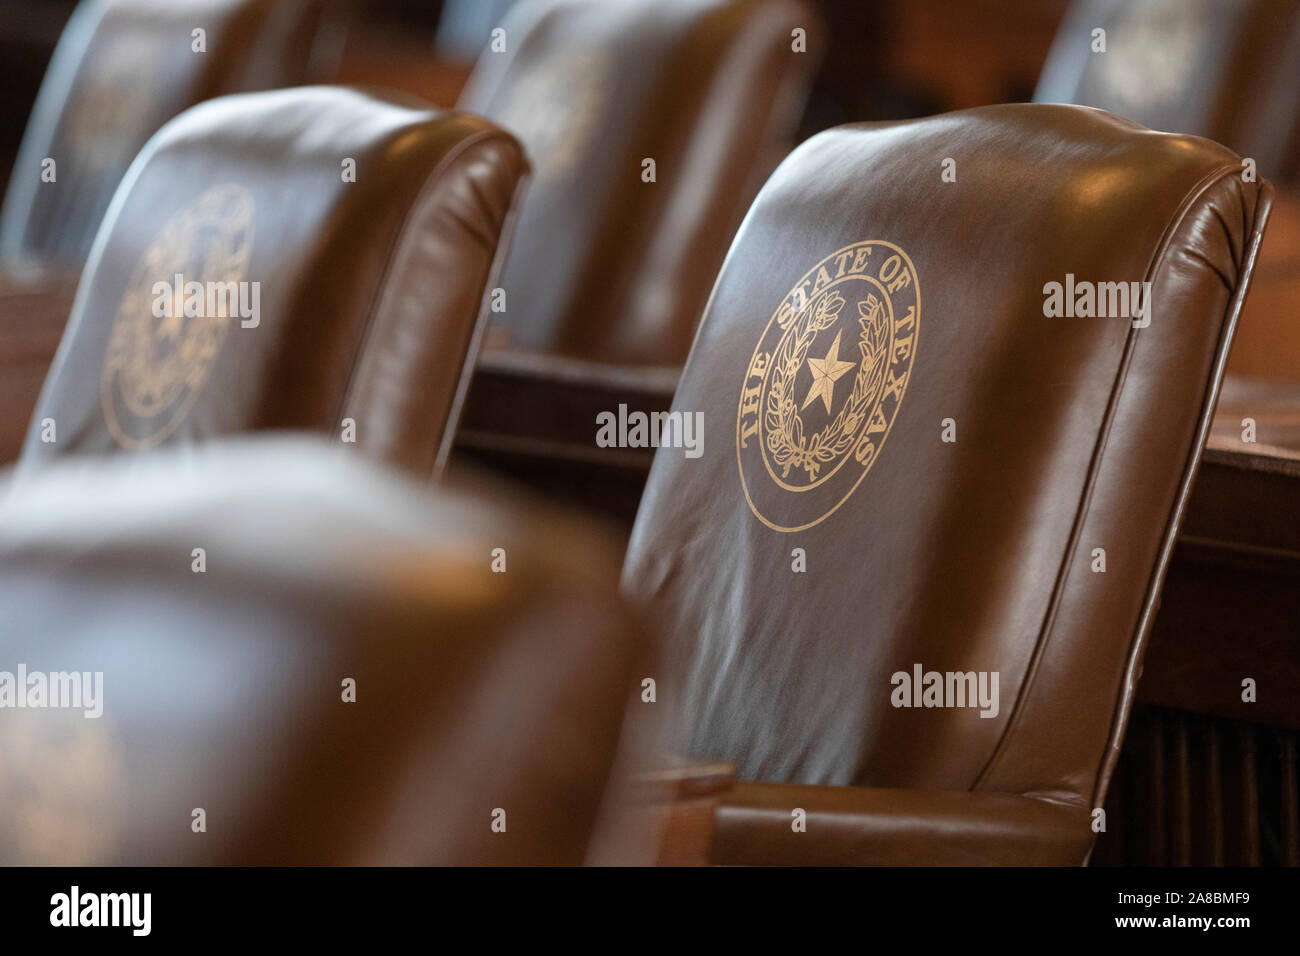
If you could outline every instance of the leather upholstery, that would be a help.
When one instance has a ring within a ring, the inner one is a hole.
[[[1100,807],[1140,670],[1143,646],[1269,206],[1268,183],[1243,183],[1239,157],[1207,140],[1154,133],[1098,110],[1029,104],[986,107],[908,123],[831,129],[802,145],[773,174],[748,214],[722,269],[672,407],[704,414],[704,455],[659,448],[638,516],[623,576],[628,591],[651,608],[665,641],[659,695],[678,715],[677,744],[687,755],[734,761],[741,779],[763,782],[1013,795],[1086,811]],[[1045,287],[1069,274],[1084,282],[1151,282],[1152,320],[1142,329],[1127,318],[1047,316]],[[912,675],[917,664],[926,672],[999,675],[996,716],[971,707],[897,707],[895,674]],[[956,182],[943,181],[944,159],[955,159]]]
[[[1063,25],[1041,77],[1035,100],[1079,103],[1107,109],[1153,128],[1211,138],[1256,161],[1259,176],[1290,184],[1300,175],[1300,2],[1294,0],[1077,0]],[[1276,409],[1293,418],[1300,410],[1300,396],[1295,387],[1300,370],[1300,347],[1291,317],[1300,254],[1286,214],[1294,203],[1284,190],[1275,209],[1269,242],[1263,247],[1251,300],[1247,304],[1228,367],[1229,383],[1242,377],[1275,379],[1270,401],[1234,413],[1237,433],[1244,414],[1263,422]],[[1090,53],[1091,31],[1099,27],[1107,30],[1107,53]],[[1271,421],[1261,426],[1268,433],[1276,430]]]
[[[508,50],[483,52],[458,106],[490,118],[519,135],[537,168],[504,276],[508,311],[492,318],[513,345],[615,362],[678,364],[683,360],[716,271],[745,208],[764,177],[787,150],[816,58],[818,38],[812,13],[798,0],[523,0],[503,23]],[[806,29],[810,53],[792,53],[792,30]],[[642,182],[645,158],[656,160],[656,182]]]
[[[5,709],[0,733],[0,864],[574,864],[582,862],[614,756],[642,634],[616,596],[617,553],[604,538],[551,514],[504,499],[441,488],[436,496],[317,442],[264,438],[90,461],[66,459],[34,479],[0,487],[0,670],[102,672],[102,716],[88,719],[77,709]],[[493,548],[506,551],[506,573],[492,572]],[[191,831],[194,808],[206,811],[206,833]],[[192,548],[205,548],[206,571],[194,573]],[[505,809],[505,833],[491,830],[495,809]],[[355,702],[343,702],[343,679],[355,680]]]
[[[321,70],[332,23],[329,0],[84,0],[68,23],[46,74],[9,184],[0,231],[0,256],[81,266],[119,181],[146,141],[162,124],[191,105],[218,95],[300,84]],[[192,30],[206,30],[206,53],[193,52]],[[42,182],[42,160],[55,159],[57,180]]]
[[[1295,0],[1076,0],[1061,27],[1034,97],[1036,101],[1072,103],[1103,108],[1154,129],[1198,135],[1213,139],[1257,161],[1260,176],[1275,179],[1291,178],[1300,172],[1300,4]],[[1107,52],[1093,53],[1091,47],[1094,29],[1106,30]]]
[[[1088,815],[1082,808],[1014,795],[964,791],[913,790],[758,783],[742,783],[726,794],[717,812],[712,859],[734,865],[1020,866],[1076,864],[1086,856],[1091,842]],[[806,830],[798,832],[792,829],[792,807],[806,811]]]
[[[505,15],[517,0],[442,0],[435,38],[436,53],[442,59],[472,64],[479,54],[492,30],[500,26]]]
[[[527,164],[514,138],[479,118],[388,102],[357,90],[311,87],[221,98],[197,106],[168,124],[146,147],[116,196],[83,276],[72,317],[44,388],[24,450],[27,465],[58,453],[132,450],[250,430],[307,429],[345,438],[346,419],[354,420],[356,449],[427,477],[444,460],[465,387],[463,372],[474,350],[501,242]],[[153,285],[180,273],[188,281],[240,281],[260,284],[260,318],[154,318]],[[42,442],[42,420],[55,421],[57,442]],[[345,181],[347,161],[355,161],[355,181]]]

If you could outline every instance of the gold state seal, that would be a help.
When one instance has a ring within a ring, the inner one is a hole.
[[[106,424],[116,443],[131,451],[150,447],[165,440],[183,420],[200,393],[230,328],[230,315],[187,315],[182,290],[176,290],[173,306],[162,317],[154,316],[154,283],[171,281],[178,273],[198,282],[239,283],[246,275],[253,232],[253,201],[247,190],[235,185],[215,187],[175,213],[144,253],[129,282],[111,332],[101,378],[101,402]]]
[[[839,249],[815,265],[783,299],[769,321],[747,367],[739,399],[736,446],[741,483],[751,510],[765,525],[779,531],[800,531],[822,522],[852,494],[878,456],[903,400],[915,351],[920,318],[920,294],[914,266],[902,248],[888,242],[870,239]]]

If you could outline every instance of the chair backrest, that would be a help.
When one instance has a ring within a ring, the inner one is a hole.
[[[1300,174],[1300,3],[1295,0],[1075,0],[1058,34],[1033,99],[1039,102],[1075,103],[1105,109],[1155,129],[1211,138],[1256,161],[1261,176],[1278,179]]]
[[[573,864],[582,863],[617,747],[642,633],[616,594],[617,551],[601,538],[561,517],[481,494],[419,488],[316,441],[262,438],[107,459],[62,461],[34,480],[0,484],[0,604],[6,624],[0,632],[0,864]],[[502,548],[509,572],[495,566],[495,548]]]
[[[659,448],[629,547],[624,586],[655,611],[666,645],[659,696],[678,712],[683,750],[736,762],[743,778],[803,783],[978,789],[1087,801],[1103,788],[1137,681],[1144,639],[1200,449],[1271,195],[1266,183],[1243,182],[1240,159],[1209,140],[1155,133],[1100,111],[1075,106],[998,105],[895,125],[838,127],[803,144],[775,172],[750,210],[722,269],[674,402],[674,412],[702,417],[703,455]]]
[[[440,11],[435,39],[435,48],[438,55],[446,60],[472,63],[482,50],[484,39],[489,36],[492,30],[501,26],[502,19],[517,0],[443,0]]]
[[[527,166],[515,138],[479,118],[389,102],[343,88],[309,87],[219,98],[193,108],[169,123],[148,144],[122,182],[84,272],[71,318],[36,409],[23,454],[25,464],[61,453],[146,449],[168,441],[189,442],[221,434],[264,429],[304,429],[330,433],[369,454],[428,477],[445,457],[499,256],[502,235]]]
[[[458,106],[488,117],[520,136],[536,169],[504,278],[508,309],[494,318],[517,345],[619,362],[680,363],[686,353],[714,276],[744,210],[792,137],[817,53],[795,52],[797,30],[815,52],[819,38],[810,11],[796,0],[523,0],[503,24],[505,52],[494,52],[489,39]]]
[[[85,0],[70,19],[48,68],[8,185],[0,231],[0,256],[80,267],[84,262],[103,215],[127,167],[151,135],[168,120],[195,103],[218,95],[302,84],[307,81],[328,34],[330,0]]]

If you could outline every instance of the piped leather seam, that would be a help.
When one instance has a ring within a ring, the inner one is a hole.
[[[443,434],[434,450],[434,458],[428,470],[430,482],[438,477],[450,455],[483,339],[490,322],[490,294],[502,277],[518,222],[523,199],[531,181],[531,172],[526,168],[518,178],[499,231],[498,240],[491,258],[480,295],[480,303],[465,351],[457,370],[457,382],[449,408]]]
[[[1213,373],[1202,394],[1202,405],[1193,439],[1185,460],[1173,507],[1162,536],[1157,562],[1149,579],[1141,613],[1125,666],[1125,688],[1132,687],[1132,693],[1127,699],[1122,695],[1117,703],[1095,780],[1092,801],[1095,807],[1109,782],[1140,675],[1139,663],[1145,649],[1157,604],[1157,597],[1165,578],[1211,426],[1227,362],[1228,354],[1248,289],[1248,282],[1239,277],[1237,287],[1228,304],[1212,364]],[[1243,237],[1243,254],[1239,276],[1246,277],[1252,274],[1272,205],[1273,189],[1265,180],[1260,186],[1248,241]],[[1235,172],[1240,168],[1232,165],[1227,171]]]
[[[1043,624],[1040,628],[1026,673],[1013,705],[1011,716],[991,755],[971,786],[971,790],[979,790],[991,776],[1008,750],[1009,742],[1019,730],[1023,716],[1062,604],[1067,582],[1092,505],[1093,495],[1100,476],[1101,466],[1137,343],[1136,330],[1130,325],[1126,336],[1125,347],[1110,390],[1105,413],[1089,463],[1085,484]],[[1156,274],[1172,250],[1173,239],[1198,200],[1225,176],[1239,171],[1239,165],[1224,165],[1203,176],[1188,192],[1170,218],[1149,260],[1143,279],[1153,283]],[[1151,597],[1149,585],[1143,601],[1144,610]],[[1145,615],[1139,617],[1139,630]]]
[[[425,178],[418,193],[389,244],[378,286],[379,293],[368,314],[334,418],[335,423],[340,422],[353,400],[358,386],[358,375],[375,332],[379,317],[383,314],[396,290],[387,287],[397,268],[399,259],[406,246],[406,240],[432,194],[436,191],[441,175],[470,148],[502,135],[498,130],[486,129],[473,134],[455,145],[438,162]]]

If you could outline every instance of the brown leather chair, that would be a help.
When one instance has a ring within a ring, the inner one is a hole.
[[[628,550],[624,586],[651,610],[664,641],[657,698],[675,714],[681,753],[733,761],[742,781],[720,808],[714,855],[720,863],[1080,864],[1087,856],[1142,664],[1143,649],[1271,201],[1271,186],[1242,182],[1240,158],[1208,140],[1152,132],[1096,109],[1031,104],[993,106],[900,124],[836,128],[807,141],[776,170],[751,209],[723,266],[674,401],[674,410],[704,415],[704,455],[659,448]],[[1109,317],[1051,317],[1053,283],[1150,283],[1148,322],[1124,316],[1116,287]]]
[[[474,354],[504,232],[527,165],[515,138],[479,118],[389,102],[359,91],[311,87],[221,98],[196,106],[168,124],[143,151],[116,196],[85,270],[73,313],[36,410],[24,450],[24,464],[33,465],[60,453],[136,450],[249,430],[307,429],[354,441],[358,450],[428,477],[443,461],[465,388],[467,357]],[[181,317],[194,280],[204,293],[205,317]],[[247,297],[238,316],[213,290],[236,289]],[[188,296],[159,303],[160,282],[178,289],[181,274]]]
[[[575,864],[584,859],[614,758],[642,633],[616,595],[617,553],[602,536],[530,506],[443,488],[435,496],[315,441],[248,439],[96,461],[66,459],[33,480],[0,486],[0,604],[6,624],[0,637],[0,666],[7,672],[82,674],[80,708],[0,710],[0,864]],[[493,572],[495,548],[504,549],[505,573]],[[72,703],[70,677],[60,704]]]
[[[1300,3],[1295,0],[1075,0],[1059,32],[1033,98],[1039,102],[1073,103],[1103,108],[1154,129],[1198,135],[1213,139],[1256,161],[1261,176],[1278,180],[1294,178],[1300,171]],[[1093,30],[1106,31],[1106,52],[1093,52]]]
[[[87,256],[98,226],[123,175],[148,138],[166,121],[193,104],[218,95],[300,84],[327,71],[336,19],[330,0],[85,0],[70,19],[48,69],[11,176],[0,227],[0,257],[80,267]],[[204,29],[206,52],[194,52],[193,30]],[[56,180],[43,180],[43,161],[54,159]]]
[[[489,117],[520,136],[537,170],[505,274],[506,312],[494,316],[504,344],[614,362],[678,364],[683,360],[718,267],[739,220],[761,181],[789,147],[821,40],[811,10],[796,0],[522,0],[504,21],[506,52],[491,52],[489,39],[457,107]],[[809,53],[793,52],[795,29],[805,30]],[[655,182],[643,182],[644,159],[655,160]]]
[[[1244,417],[1257,421],[1260,442],[1297,446],[1287,423],[1300,413],[1300,336],[1296,336],[1291,305],[1299,283],[1300,244],[1287,226],[1300,202],[1292,193],[1300,172],[1300,1],[1284,0],[1076,0],[1065,20],[1041,77],[1035,100],[1047,102],[1071,102],[1103,108],[1155,129],[1199,135],[1215,140],[1256,161],[1258,175],[1282,183],[1274,226],[1256,272],[1256,291],[1246,308],[1228,368],[1228,385],[1216,432],[1229,436],[1238,448]],[[1107,52],[1091,53],[1093,29],[1106,29]]]
[[[435,38],[435,49],[438,56],[444,60],[472,65],[478,56],[492,30],[500,26],[504,17],[517,0],[442,0]]]

